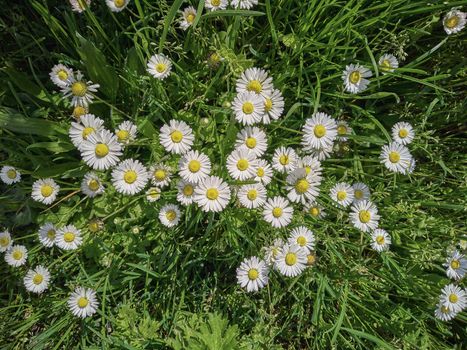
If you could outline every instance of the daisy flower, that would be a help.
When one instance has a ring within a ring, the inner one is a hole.
[[[247,149],[241,148],[233,151],[227,158],[226,166],[231,177],[237,180],[243,181],[254,178],[258,167],[258,163],[255,154]]]
[[[73,106],[82,106],[87,107],[91,103],[94,98],[94,94],[100,86],[99,84],[94,84],[90,81],[83,80],[83,74],[78,70],[76,78],[72,75],[70,77],[70,81],[69,85],[62,87],[62,92],[66,98],[67,97],[72,96],[72,100],[71,102]]]
[[[387,250],[391,244],[391,238],[388,233],[384,230],[382,229],[377,229],[372,232],[371,237],[372,241],[371,245],[372,249],[376,250],[377,252],[381,252]]]
[[[117,164],[122,153],[122,148],[114,134],[109,131],[104,129],[94,134],[89,135],[87,140],[83,141],[81,148],[81,155],[85,163],[92,168],[96,170],[105,170],[116,165]]]
[[[206,0],[205,3],[205,7],[209,10],[213,11],[220,10],[224,10],[227,8],[228,2],[227,0]]]
[[[364,232],[368,232],[377,228],[380,217],[378,213],[377,207],[371,202],[366,200],[362,200],[354,204],[351,209],[349,216],[352,223],[356,228]]]
[[[315,242],[315,238],[313,232],[304,226],[300,226],[293,229],[290,234],[288,241],[289,245],[297,245],[300,247],[308,254],[314,249]]]
[[[54,246],[56,237],[57,229],[54,224],[48,222],[39,227],[38,234],[38,235],[40,243],[45,247],[50,248]]]
[[[196,185],[192,183],[184,181],[185,180],[180,180],[177,185],[177,199],[181,204],[186,206],[192,204],[193,202],[193,198],[194,190],[196,187]]]
[[[305,169],[307,175],[311,174],[317,176],[320,180],[321,178],[322,168],[321,163],[318,159],[312,156],[305,156],[298,160],[297,164],[297,168],[301,168]]]
[[[72,114],[71,116],[78,121],[79,121],[82,116],[89,113],[89,109],[87,107],[78,105],[73,108]]]
[[[298,157],[296,153],[293,148],[288,147],[284,147],[282,146],[274,151],[272,166],[274,170],[285,173],[289,173],[295,169],[297,165]]]
[[[269,223],[275,228],[279,228],[287,226],[291,222],[293,214],[293,208],[288,204],[290,204],[288,200],[280,196],[276,196],[268,199],[264,205],[263,216],[264,220]]]
[[[81,116],[79,122],[72,122],[69,131],[69,136],[72,142],[79,151],[84,141],[88,139],[88,136],[104,129],[103,125],[104,121],[97,117],[92,114],[86,114]]]
[[[220,212],[226,207],[230,200],[231,192],[229,186],[220,178],[216,176],[208,176],[200,181],[200,182],[194,191],[194,201],[200,206],[203,211],[208,212]]]
[[[467,305],[467,293],[460,287],[453,284],[449,284],[442,289],[442,293],[440,297],[441,303],[451,311],[458,313],[462,311]]]
[[[312,118],[307,119],[303,128],[303,139],[302,143],[306,149],[317,149],[324,148],[332,146],[335,139],[337,135],[337,124],[335,120],[325,113],[320,112],[313,114]]]
[[[405,122],[397,122],[392,128],[392,137],[394,141],[400,144],[405,145],[409,144],[413,141],[415,134],[413,128],[409,123]]]
[[[237,138],[235,146],[237,148],[243,148],[247,149],[252,152],[258,157],[260,157],[264,154],[267,149],[267,137],[265,132],[257,127],[246,127],[237,134]]]
[[[12,245],[6,252],[4,257],[9,266],[17,267],[21,266],[25,264],[28,256],[28,252],[25,246],[21,245]]]
[[[106,3],[109,8],[112,12],[119,12],[126,8],[129,2],[129,0],[106,0]]]
[[[465,13],[453,8],[446,14],[443,20],[443,23],[444,29],[448,35],[449,35],[460,32],[465,26],[466,22],[467,22],[466,17],[466,13]]]
[[[237,194],[239,200],[241,205],[249,209],[254,209],[262,206],[265,202],[267,198],[266,188],[261,184],[257,184],[245,185],[241,186]]]
[[[352,184],[352,187],[354,191],[354,203],[356,203],[363,200],[369,200],[370,198],[370,191],[367,185],[363,183],[359,182]]]
[[[380,156],[381,163],[383,163],[387,169],[393,172],[400,173],[404,174],[410,166],[412,157],[408,148],[396,142],[392,142],[388,145],[383,145]]]
[[[305,148],[305,151],[308,151],[312,157],[314,157],[320,161],[326,160],[326,159],[330,158],[334,150],[333,147],[333,145],[324,148],[314,149]]]
[[[179,174],[185,181],[193,183],[197,183],[208,176],[211,171],[211,163],[209,157],[203,153],[196,150],[192,150],[183,155],[179,162]]]
[[[216,69],[224,59],[224,58],[219,55],[219,53],[215,52],[210,52],[207,57],[206,64],[207,62],[208,67],[212,69]],[[207,2],[204,4],[207,5]]]
[[[446,273],[449,278],[453,279],[458,280],[462,279],[465,275],[467,270],[467,261],[462,253],[456,250],[448,257],[446,263],[443,265],[447,268]]]
[[[266,262],[254,256],[244,260],[236,270],[237,282],[242,288],[246,288],[247,292],[255,292],[264,287],[268,284],[268,276],[269,270]]]
[[[147,65],[147,69],[148,73],[152,75],[155,79],[163,80],[171,74],[172,67],[172,63],[165,55],[161,54],[154,54],[149,60]]]
[[[9,166],[3,166],[0,171],[0,179],[6,184],[10,185],[19,182],[21,179],[21,174],[15,167]]]
[[[340,141],[344,142],[348,140],[348,137],[346,137],[352,133],[352,129],[346,121],[342,120],[338,120],[337,123],[337,140]]]
[[[273,265],[277,257],[277,256],[281,251],[285,243],[281,238],[278,238],[273,241],[272,245],[265,247],[263,247],[264,254],[266,263],[271,266],[272,265]]]
[[[323,207],[316,202],[313,202],[306,205],[305,209],[307,213],[308,213],[314,218],[323,218],[327,215],[326,214]]]
[[[232,110],[234,111],[236,120],[242,124],[247,125],[252,125],[260,122],[263,116],[264,112],[264,105],[263,98],[255,93],[253,92],[245,91],[237,94],[235,98],[232,103]]]
[[[8,250],[11,246],[13,242],[11,238],[11,236],[8,230],[1,232],[0,233],[0,252],[4,252]]]
[[[277,255],[274,265],[277,270],[282,274],[289,277],[294,277],[299,275],[305,270],[307,262],[307,252],[299,246],[295,244],[285,244]]]
[[[372,72],[368,69],[358,64],[354,65],[355,64],[347,65],[345,71],[343,71],[342,80],[343,78],[345,89],[349,92],[355,94],[364,91],[367,87],[370,82],[367,78],[372,77]]]
[[[265,124],[269,124],[271,120],[276,120],[280,118],[284,110],[284,99],[281,92],[275,88],[272,92],[266,91],[263,93],[264,99],[264,107],[265,113],[263,114],[262,121]]]
[[[50,78],[55,85],[61,88],[69,85],[70,83],[70,79],[73,75],[73,70],[69,68],[62,64],[58,64],[54,66],[49,74]]]
[[[94,315],[99,305],[95,291],[89,288],[77,287],[74,291],[70,296],[67,302],[69,308],[73,315],[82,318]]]
[[[140,192],[146,185],[148,181],[150,176],[145,166],[138,160],[128,159],[122,161],[119,165],[112,170],[112,183],[115,188],[117,192],[127,195],[134,195]]]
[[[392,72],[399,67],[399,63],[395,56],[390,54],[385,54],[380,57],[380,58],[378,62],[379,68],[382,73],[385,74],[388,72]]]
[[[320,177],[316,175],[311,173],[307,175],[305,168],[298,168],[294,170],[287,176],[286,181],[287,182],[286,189],[288,192],[287,196],[290,201],[296,203],[300,203],[305,204],[309,202],[313,202],[319,193]]]
[[[95,233],[96,233],[102,230],[104,227],[105,226],[103,221],[98,218],[93,218],[95,219],[90,220],[87,227],[90,232]]]
[[[251,92],[257,94],[261,94],[267,92],[269,95],[273,89],[272,79],[265,70],[258,68],[247,68],[242,74],[236,83],[236,90],[238,94],[246,92]],[[235,5],[232,3],[233,7]]]
[[[169,125],[165,124],[161,127],[160,132],[160,144],[165,147],[167,151],[176,154],[183,154],[189,151],[192,146],[194,141],[194,137],[192,129],[183,121],[172,120],[169,121]]]
[[[173,204],[167,204],[162,207],[159,213],[159,219],[163,225],[170,228],[175,226],[179,223],[181,215],[181,213],[178,206]]]
[[[89,7],[90,7],[91,3],[91,0],[69,0],[70,4],[72,8],[72,11],[79,13],[81,13]]]
[[[160,199],[161,195],[161,189],[158,187],[150,187],[146,192],[146,199],[150,202],[155,202]]]
[[[104,193],[105,188],[103,184],[96,173],[92,172],[88,172],[84,177],[81,183],[81,191],[88,197],[93,198],[98,195]]]
[[[258,4],[258,0],[231,0],[231,6],[235,8],[246,9],[250,9],[254,6]]]
[[[438,304],[436,309],[435,310],[435,317],[445,322],[450,320],[456,317],[458,313],[450,310],[440,301]]]
[[[259,182],[263,184],[264,186],[268,185],[271,181],[272,179],[273,173],[272,169],[270,165],[266,160],[262,159],[258,159],[258,167],[256,172],[256,176],[254,180]]]
[[[24,285],[27,290],[34,293],[40,294],[45,291],[48,287],[50,279],[50,274],[47,268],[46,268],[41,265],[37,265],[34,269],[30,269],[27,273],[23,280]]]
[[[32,193],[31,195],[34,200],[48,205],[55,201],[56,198],[59,191],[60,187],[54,180],[50,178],[40,179],[35,181],[32,186]]]
[[[55,244],[60,248],[64,250],[75,250],[82,244],[83,240],[81,235],[81,231],[73,225],[67,225],[57,230],[56,238],[55,239]]]
[[[190,6],[184,9],[182,13],[182,17],[179,22],[180,26],[183,30],[187,30],[193,23],[196,17],[197,13],[196,9],[194,7]]]
[[[316,252],[314,251],[310,251],[307,255],[307,265],[308,267],[312,267],[312,266],[316,265],[317,259]]]
[[[344,207],[347,207],[353,202],[354,198],[354,190],[353,190],[351,185],[347,183],[343,182],[339,183],[338,183],[331,188],[330,193],[330,197],[337,203]]]
[[[135,140],[137,133],[137,127],[132,122],[128,121],[123,121],[117,128],[115,132],[118,142],[119,142],[123,144],[127,144],[132,141]]]
[[[151,182],[156,186],[162,189],[166,186],[168,186],[171,181],[171,178],[172,172],[171,168],[163,164],[155,164],[150,167],[149,172],[149,173],[151,177]]]

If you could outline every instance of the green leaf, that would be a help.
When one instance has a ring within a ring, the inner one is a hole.
[[[159,53],[163,52],[163,48],[165,43],[169,28],[170,27],[172,22],[183,2],[183,0],[175,0],[173,4],[165,18],[164,23],[164,27],[162,35],[160,40],[159,47]]]

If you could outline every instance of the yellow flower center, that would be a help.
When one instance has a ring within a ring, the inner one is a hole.
[[[450,17],[445,21],[445,23],[446,27],[451,28],[449,29],[456,27],[458,25],[459,21],[459,17],[455,15]]]
[[[168,210],[165,215],[166,215],[167,220],[172,221],[174,221],[176,219],[176,215],[177,216],[175,211],[173,210]]]
[[[376,237],[376,240],[377,244],[382,245],[385,243],[385,239],[384,236],[380,235]]]
[[[359,82],[361,78],[361,73],[358,71],[354,71],[350,73],[349,78],[349,79],[352,84],[355,84]]]
[[[164,170],[160,169],[159,169],[154,172],[154,176],[157,181],[163,181],[166,177],[166,172]]]
[[[326,128],[323,125],[319,124],[314,127],[314,134],[317,138],[321,138],[321,137],[325,136],[326,132]]]
[[[47,232],[47,236],[50,240],[55,239],[56,233],[57,232],[53,229],[51,229]]]
[[[316,256],[314,254],[310,254],[308,255],[307,256],[307,265],[314,265],[316,261]]]
[[[57,75],[58,77],[61,81],[66,81],[64,80],[68,79],[68,74],[65,70],[62,70],[58,71]]]
[[[125,0],[114,0],[114,4],[117,8],[121,8],[122,7],[125,5]]]
[[[310,208],[310,213],[312,216],[317,217],[320,213],[320,211],[318,207],[314,207]]]
[[[258,278],[259,274],[258,270],[253,268],[248,271],[248,278],[251,280],[256,280]]]
[[[398,135],[399,133],[399,137],[404,138],[408,136],[408,130],[406,129],[400,129]]]
[[[392,69],[392,67],[390,61],[387,59],[386,59],[382,61],[381,66],[381,70],[384,71],[388,71]]]
[[[361,210],[359,213],[359,218],[362,223],[368,223],[370,221],[371,217],[371,213],[369,211],[365,210]]]
[[[43,280],[43,276],[41,274],[37,274],[33,277],[32,281],[35,285],[39,285]]]
[[[87,140],[87,138],[89,135],[95,131],[95,129],[91,127],[85,127],[82,132],[82,136],[84,140]]]
[[[215,51],[214,53],[212,53],[209,57],[209,58],[211,62],[211,64],[215,65],[216,64],[220,62],[221,58]]]
[[[11,170],[8,170],[6,174],[9,179],[15,179],[17,174],[17,172],[13,169],[9,169]]]
[[[83,115],[87,113],[87,111],[84,107],[80,106],[75,106],[73,110],[73,116],[77,119],[78,119]]]
[[[311,170],[312,170],[310,166],[305,166],[305,168],[304,168],[307,175],[310,174]]]
[[[129,170],[124,173],[124,181],[129,184],[130,184],[134,183],[137,179],[137,173],[133,170]]]
[[[120,142],[128,140],[130,135],[128,131],[126,130],[119,130],[116,134],[117,137]]]
[[[307,239],[303,236],[299,236],[296,241],[297,241],[297,244],[303,247],[304,246],[307,244]]]
[[[269,98],[265,98],[265,100],[264,104],[265,110],[266,112],[270,112],[272,110],[273,104],[272,100]]]
[[[459,260],[452,260],[450,264],[451,268],[455,269],[459,269],[460,265],[460,264]]]
[[[450,294],[449,299],[450,302],[453,303],[457,303],[458,299],[458,296],[455,294]]]
[[[88,183],[88,186],[91,191],[96,191],[98,190],[100,186],[99,181],[95,179],[91,179]]]
[[[78,307],[83,308],[85,308],[89,303],[88,299],[84,297],[80,297],[78,300],[77,305],[78,303]]]
[[[251,149],[255,147],[256,147],[257,142],[255,138],[251,137],[248,137],[245,141],[246,146]]]
[[[80,81],[73,83],[71,87],[72,94],[76,96],[81,97],[85,96],[85,95],[87,91],[87,86],[84,82]]]
[[[100,143],[96,145],[95,150],[95,155],[100,158],[107,156],[109,152],[109,148],[106,144]]]
[[[48,197],[53,193],[53,189],[52,186],[48,185],[42,185],[41,188],[41,195],[44,197]]]
[[[218,198],[219,194],[218,190],[215,188],[209,188],[206,192],[206,197],[210,200],[216,200]]]
[[[221,0],[211,0],[211,4],[214,6],[219,6],[221,2]]]
[[[288,156],[284,154],[279,157],[279,163],[282,165],[288,165],[289,163],[289,158]]]
[[[254,110],[254,105],[250,102],[245,102],[242,107],[242,109],[243,113],[248,114],[252,114]]]
[[[75,239],[75,234],[71,232],[66,232],[63,237],[65,242],[70,243],[74,241]]]
[[[337,129],[337,131],[339,135],[343,135],[347,134],[347,129],[345,125],[339,125]]]
[[[249,164],[248,160],[244,159],[241,159],[237,161],[237,166],[238,170],[243,171],[244,171],[249,168]]]
[[[399,162],[400,158],[400,154],[398,152],[392,151],[389,154],[389,159],[391,163],[395,163]]]
[[[183,194],[186,196],[190,196],[192,195],[194,191],[193,186],[189,185],[185,185],[184,189],[183,190]]]
[[[175,143],[179,143],[181,142],[183,138],[183,134],[180,131],[176,130],[171,133],[171,140]]]
[[[154,67],[156,71],[156,72],[160,73],[164,73],[166,71],[167,67],[168,66],[164,63],[160,62],[159,63],[154,66]]]
[[[196,14],[191,13],[187,15],[186,20],[187,22],[191,24],[192,23],[194,22],[196,16],[194,15]]]
[[[295,185],[295,188],[298,193],[301,194],[305,193],[309,189],[310,185],[306,179],[301,179],[297,181]]]
[[[201,167],[201,163],[197,160],[191,160],[188,165],[190,172],[195,173],[199,171]]]
[[[347,193],[344,191],[338,191],[337,194],[337,199],[340,201],[342,201],[346,199],[347,197]]]
[[[0,246],[5,247],[9,245],[10,239],[7,237],[0,237]]]
[[[250,189],[247,193],[247,198],[251,201],[255,200],[257,198],[257,194],[258,194],[256,189]]]
[[[362,190],[358,190],[358,189],[354,191],[354,195],[356,199],[359,199],[363,198],[363,192]]]
[[[264,169],[262,168],[258,168],[257,172],[257,176],[259,177],[263,177],[265,173],[264,174]]]
[[[17,250],[15,250],[12,255],[12,256],[15,260],[19,260],[23,257],[23,253],[21,251]]]
[[[445,314],[449,312],[449,310],[446,306],[442,305],[440,309],[442,313],[446,313]]]
[[[249,91],[253,91],[257,93],[259,93],[262,91],[262,87],[261,83],[257,80],[253,80],[247,83],[246,89]]]
[[[283,212],[282,208],[276,207],[272,209],[272,215],[276,218],[278,218],[282,216],[282,212]]]
[[[99,221],[95,220],[92,220],[88,225],[88,227],[90,231],[95,233],[96,232],[100,230],[100,226]]]
[[[291,253],[287,253],[285,258],[285,262],[288,266],[292,266],[296,264],[297,260],[297,255],[295,253],[289,252]]]

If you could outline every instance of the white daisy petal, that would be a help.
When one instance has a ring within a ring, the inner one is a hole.
[[[164,226],[171,228],[175,226],[179,223],[181,217],[181,213],[179,208],[178,205],[172,204],[167,204],[162,207],[159,213],[159,219]]]
[[[273,227],[278,228],[285,227],[290,224],[292,220],[293,212],[293,207],[288,204],[290,204],[288,200],[279,196],[277,196],[272,198],[268,199],[263,208],[263,217],[266,222],[270,223]]]
[[[375,205],[371,202],[366,200],[362,200],[354,204],[351,209],[349,216],[352,223],[356,228],[364,232],[368,232],[374,230],[378,227],[378,223],[380,218],[378,211]]]
[[[269,270],[266,262],[254,256],[244,260],[236,270],[237,279],[237,283],[248,292],[255,292],[264,287],[268,284],[268,276]]]
[[[169,125],[165,124],[161,127],[160,132],[160,144],[165,147],[167,151],[176,154],[183,154],[188,152],[192,148],[194,140],[193,130],[183,121],[169,120]]]
[[[393,142],[388,145],[383,145],[380,156],[381,163],[383,163],[387,169],[393,172],[404,174],[407,172],[411,165],[412,160],[412,156],[408,148],[396,142]]]
[[[83,243],[83,239],[81,235],[81,231],[73,225],[67,225],[57,230],[55,240],[55,244],[60,248],[64,250],[75,250]]]
[[[85,318],[94,314],[95,314],[99,305],[95,291],[89,288],[77,287],[74,291],[70,296],[67,302],[69,308],[73,315],[81,318]]]
[[[122,148],[114,134],[105,129],[88,136],[87,140],[83,141],[81,148],[81,155],[85,163],[92,168],[96,170],[105,170],[116,165],[117,164],[122,153]]]
[[[50,274],[47,268],[40,265],[34,268],[29,270],[23,280],[24,285],[27,290],[34,293],[40,294],[45,291],[48,287],[50,279]]]
[[[307,262],[307,252],[299,246],[295,244],[285,244],[277,255],[274,265],[279,272],[285,276],[290,277],[294,277],[299,275],[305,270]]]
[[[149,172],[143,164],[137,160],[130,159],[126,159],[119,164],[113,169],[112,174],[112,183],[116,190],[120,193],[127,195],[134,195],[142,191],[146,185],[150,177]]]
[[[50,248],[54,246],[56,238],[57,230],[57,229],[54,224],[53,224],[49,222],[44,224],[39,228],[38,235],[40,243],[45,247]]]
[[[15,167],[9,166],[3,166],[0,171],[0,178],[5,184],[10,185],[19,182],[21,179],[21,174]]]
[[[385,230],[381,229],[377,229],[372,232],[371,237],[372,241],[371,246],[375,251],[380,252],[387,250],[391,244],[391,238],[387,232]]]
[[[171,73],[172,67],[172,63],[165,55],[161,54],[154,54],[149,60],[147,64],[147,69],[148,73],[152,75],[155,79],[163,80],[168,77]]]
[[[397,122],[392,128],[392,137],[394,141],[400,144],[405,145],[410,144],[413,140],[415,136],[415,133],[413,128],[409,123],[405,122]]]
[[[207,155],[196,150],[192,150],[183,155],[179,162],[179,174],[185,181],[190,182],[195,184],[210,175],[211,169],[211,163]]]
[[[354,94],[361,92],[367,89],[367,87],[370,82],[367,78],[372,77],[372,72],[368,69],[358,64],[351,64],[345,67],[347,68],[343,72],[342,78],[344,82],[344,86],[347,91]]]
[[[240,123],[244,125],[252,125],[260,122],[263,116],[264,112],[264,105],[263,98],[259,95],[253,92],[247,91],[239,92],[232,103],[232,110],[234,111],[236,120]]]
[[[5,253],[5,254],[4,258],[8,265],[15,267],[17,267],[21,266],[25,264],[28,257],[28,252],[25,246],[21,245],[12,245]]]
[[[34,200],[48,205],[54,202],[61,187],[51,178],[41,179],[35,181],[32,186],[32,193],[31,195]]]
[[[219,212],[223,210],[228,204],[230,200],[231,194],[229,186],[220,178],[216,176],[208,176],[199,182],[197,186],[194,191],[194,201],[200,206],[203,211],[208,212]]]
[[[333,187],[331,188],[330,193],[330,197],[338,204],[344,207],[348,207],[353,202],[354,198],[354,191],[351,185],[344,182],[340,182],[342,183],[338,183]]]

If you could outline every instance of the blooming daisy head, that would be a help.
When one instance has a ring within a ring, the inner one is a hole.
[[[218,10],[224,10],[227,8],[228,4],[228,0],[206,0],[205,3],[205,7],[209,10],[213,11]]]
[[[305,210],[312,218],[323,218],[327,215],[326,214],[323,207],[319,204],[317,202],[313,202],[306,205]]]
[[[209,68],[214,69],[216,69],[224,59],[222,56],[220,56],[218,52],[213,51],[208,54],[206,62]],[[205,4],[207,5],[207,1]],[[213,0],[215,1],[217,0]]]
[[[168,204],[163,206],[160,210],[159,215],[158,215],[160,220],[163,225],[170,228],[176,226],[179,222],[181,217],[181,213],[179,208],[178,205],[172,204]]]
[[[453,311],[449,310],[449,308],[444,305],[441,301],[437,304],[437,308],[435,310],[435,317],[445,322],[450,320],[456,317],[458,313]]]
[[[381,163],[383,163],[387,169],[393,172],[400,173],[404,174],[410,166],[412,160],[412,156],[409,151],[407,147],[396,142],[392,142],[388,145],[383,145],[380,156]]]
[[[256,176],[254,180],[261,183],[266,186],[270,183],[272,179],[273,173],[272,169],[270,165],[266,160],[262,159],[258,159],[258,167],[256,172]]]
[[[299,275],[305,270],[307,262],[307,252],[303,248],[298,245],[294,244],[288,244],[288,243],[283,246],[281,250],[278,254],[275,261],[275,268],[282,274],[288,277],[294,277]]]
[[[112,171],[112,183],[115,188],[117,192],[127,195],[133,195],[141,192],[146,185],[148,181],[150,176],[145,166],[138,160],[126,159],[116,166]]]
[[[197,12],[195,8],[191,6],[185,8],[182,12],[182,14],[181,18],[179,22],[180,23],[180,27],[184,30],[186,30],[193,24],[197,14]]]
[[[106,3],[109,8],[112,12],[119,12],[126,8],[130,0],[106,0]]]
[[[94,134],[89,135],[87,139],[81,144],[81,156],[86,164],[96,170],[105,170],[117,164],[122,153],[122,147],[114,134],[109,131],[104,129]]]
[[[99,305],[95,291],[89,288],[77,287],[74,291],[70,296],[67,303],[69,308],[74,316],[81,318],[83,318],[94,315]]]
[[[317,262],[317,257],[316,252],[312,250],[313,251],[308,252],[307,257],[307,266],[310,267],[315,266]]]
[[[449,284],[442,289],[442,293],[440,297],[440,300],[443,305],[450,310],[457,313],[463,311],[467,305],[467,292],[460,287],[453,284]]]
[[[244,260],[236,270],[237,278],[237,282],[242,288],[246,288],[247,292],[255,292],[262,288],[268,284],[268,276],[269,270],[266,262],[254,256]]]
[[[273,157],[272,166],[275,170],[284,173],[288,173],[294,170],[297,166],[298,157],[294,149],[289,147],[285,147],[281,146],[275,150]]]
[[[88,222],[87,229],[92,233],[96,233],[102,230],[105,226],[104,222],[98,218],[93,218]]]
[[[57,229],[54,224],[53,224],[49,222],[44,224],[39,228],[38,235],[40,243],[45,247],[50,248],[55,244],[56,235],[57,233]]]
[[[50,78],[55,85],[61,88],[69,85],[70,83],[70,79],[73,75],[73,70],[69,68],[62,64],[58,64],[54,66],[49,74]]]
[[[392,72],[399,67],[399,63],[395,56],[390,54],[385,54],[380,57],[380,58],[378,62],[379,68],[380,71],[384,74],[389,73],[387,72]]]
[[[264,109],[265,111],[263,115],[262,122],[265,124],[269,124],[271,120],[276,120],[280,118],[284,110],[284,100],[282,94],[279,90],[275,89],[270,92],[266,90],[263,94],[264,100]]]
[[[161,189],[158,187],[150,187],[146,192],[146,199],[150,202],[155,202],[160,199],[161,193]]]
[[[287,184],[286,189],[288,193],[287,196],[290,201],[296,203],[300,203],[305,204],[309,202],[313,202],[319,193],[319,187],[321,178],[317,175],[312,173],[307,173],[305,168],[298,168],[289,173],[286,180]]]
[[[233,151],[227,158],[227,169],[231,177],[237,180],[244,181],[255,177],[258,166],[258,162],[256,157],[254,153],[247,149],[243,148],[238,149]]]
[[[34,200],[48,205],[54,202],[56,198],[59,191],[60,187],[54,180],[50,178],[40,179],[35,181],[32,186],[32,193],[31,195]]]
[[[151,182],[156,186],[162,189],[163,188],[168,185],[171,181],[172,170],[170,167],[163,164],[155,164],[150,167],[149,173],[151,177]]]
[[[21,174],[15,167],[9,166],[3,166],[0,171],[0,179],[6,184],[10,185],[19,182],[21,179]]]
[[[89,111],[88,107],[84,106],[82,106],[76,105],[78,106],[74,106],[71,117],[72,116],[77,121],[79,121],[82,116],[88,114],[89,112]]]
[[[303,139],[302,143],[306,149],[318,149],[327,147],[332,146],[335,139],[337,135],[337,124],[335,120],[331,117],[325,113],[320,112],[313,114],[312,118],[307,119],[303,128]]]
[[[467,269],[467,260],[463,254],[456,250],[454,250],[448,257],[444,266],[447,268],[446,273],[449,278],[456,280],[460,280],[465,276]]]
[[[189,205],[193,203],[193,197],[196,186],[195,184],[185,181],[182,178],[177,184],[177,200],[183,205]]]
[[[236,83],[236,89],[239,94],[245,92],[250,92],[256,94],[263,94],[265,93],[270,94],[273,88],[272,82],[272,78],[268,76],[268,74],[265,70],[258,68],[247,68],[242,74]]]
[[[211,164],[210,160],[207,155],[196,150],[191,150],[182,156],[179,162],[179,174],[185,181],[193,183],[197,183],[208,176],[211,171]]]
[[[352,187],[354,191],[354,203],[364,200],[369,200],[370,198],[370,191],[367,185],[363,183],[359,182],[352,184]]]
[[[231,6],[234,8],[246,9],[250,9],[254,6],[258,4],[258,0],[231,0]]]
[[[79,13],[81,13],[87,9],[91,4],[91,0],[69,0],[72,10],[73,11]]]
[[[83,179],[81,183],[81,190],[87,197],[94,198],[94,197],[103,193],[105,189],[103,184],[96,173],[92,172],[87,172],[89,173],[85,174]]]
[[[449,35],[460,32],[465,26],[466,22],[467,22],[466,17],[466,13],[460,11],[454,8],[453,8],[446,14],[443,20],[443,23],[444,29],[448,35]]]
[[[127,144],[132,141],[135,140],[137,133],[137,127],[132,122],[128,121],[123,121],[117,128],[115,132],[118,142],[119,142],[123,144]]]
[[[347,141],[348,137],[346,137],[352,133],[352,129],[346,121],[342,120],[338,120],[337,123],[337,140],[340,141],[344,142]]]
[[[413,128],[409,123],[405,122],[397,122],[392,128],[392,137],[394,141],[403,145],[405,145],[410,144],[413,140],[415,136],[415,133]]]
[[[104,129],[103,125],[104,121],[97,117],[92,114],[86,114],[80,117],[79,122],[72,122],[69,131],[69,136],[72,142],[78,150],[81,150],[81,147],[84,141],[88,139],[89,136]]]
[[[293,208],[290,204],[288,200],[279,196],[268,199],[266,203],[264,204],[263,215],[264,220],[271,224],[273,227],[278,228],[285,227],[290,224],[293,214]]]
[[[227,183],[220,178],[216,176],[208,176],[199,182],[195,189],[194,196],[194,200],[201,209],[206,212],[220,212],[226,207],[230,200],[231,192],[229,187]]]
[[[172,63],[165,55],[161,54],[154,54],[149,60],[147,66],[147,72],[157,79],[162,80],[169,76],[171,72],[172,68]]]
[[[347,91],[354,94],[364,91],[367,87],[370,81],[366,78],[372,77],[372,72],[368,69],[358,64],[351,64],[346,66],[346,68],[343,72],[342,78],[344,82],[344,86]]]
[[[13,242],[13,241],[10,234],[8,230],[7,230],[0,232],[0,252],[4,252],[8,250],[11,246]]]
[[[266,202],[267,195],[265,187],[262,184],[258,183],[256,184],[244,185],[240,187],[239,192],[238,190],[237,196],[242,206],[243,206],[249,209],[254,209],[262,206]]]
[[[55,244],[60,248],[64,250],[74,250],[78,248],[82,244],[83,240],[81,235],[81,231],[73,225],[67,225],[57,230],[56,238],[55,239]]]
[[[313,232],[304,226],[300,226],[293,229],[292,230],[289,237],[288,242],[291,245],[297,245],[303,249],[304,249],[307,254],[311,252],[314,248],[315,242],[315,238]]]
[[[45,291],[48,287],[50,279],[50,274],[47,268],[40,265],[34,268],[29,270],[23,280],[24,285],[27,290],[31,292],[39,294]]]
[[[160,132],[160,144],[165,147],[166,151],[176,154],[183,154],[187,152],[192,148],[194,140],[193,130],[183,121],[170,120],[169,125],[165,124],[161,127]]]
[[[236,120],[242,124],[247,125],[252,125],[260,122],[264,113],[264,105],[263,98],[259,95],[253,92],[248,91],[244,91],[237,94],[237,95],[232,103],[232,108],[235,114]]]
[[[12,245],[6,252],[4,257],[9,266],[17,267],[21,266],[25,264],[28,256],[28,252],[25,246],[21,245]]]
[[[244,148],[254,153],[257,157],[261,157],[267,149],[267,137],[264,131],[257,127],[246,127],[237,134],[237,138],[235,146],[237,148]]]
[[[331,188],[330,193],[330,197],[338,204],[344,207],[347,207],[353,202],[354,198],[354,191],[351,185],[347,183],[343,182],[339,183],[338,183]]]
[[[377,252],[381,252],[387,250],[391,244],[391,238],[387,232],[383,229],[377,229],[372,232],[371,237],[372,241],[371,245],[372,249],[376,250]]]
[[[83,106],[87,107],[91,103],[94,98],[94,94],[100,86],[99,84],[93,84],[93,82],[84,80],[82,73],[78,70],[76,77],[73,74],[70,78],[70,82],[69,85],[62,87],[62,92],[64,95],[64,97],[73,97],[71,102],[73,106]]]
[[[270,246],[264,247],[263,248],[265,260],[268,265],[273,265],[275,261],[277,256],[281,251],[285,243],[281,238],[276,238]]]
[[[352,206],[350,215],[350,219],[353,225],[358,229],[364,232],[368,232],[377,228],[380,217],[378,213],[377,207],[371,202],[366,200],[361,200],[363,201],[359,201]]]

